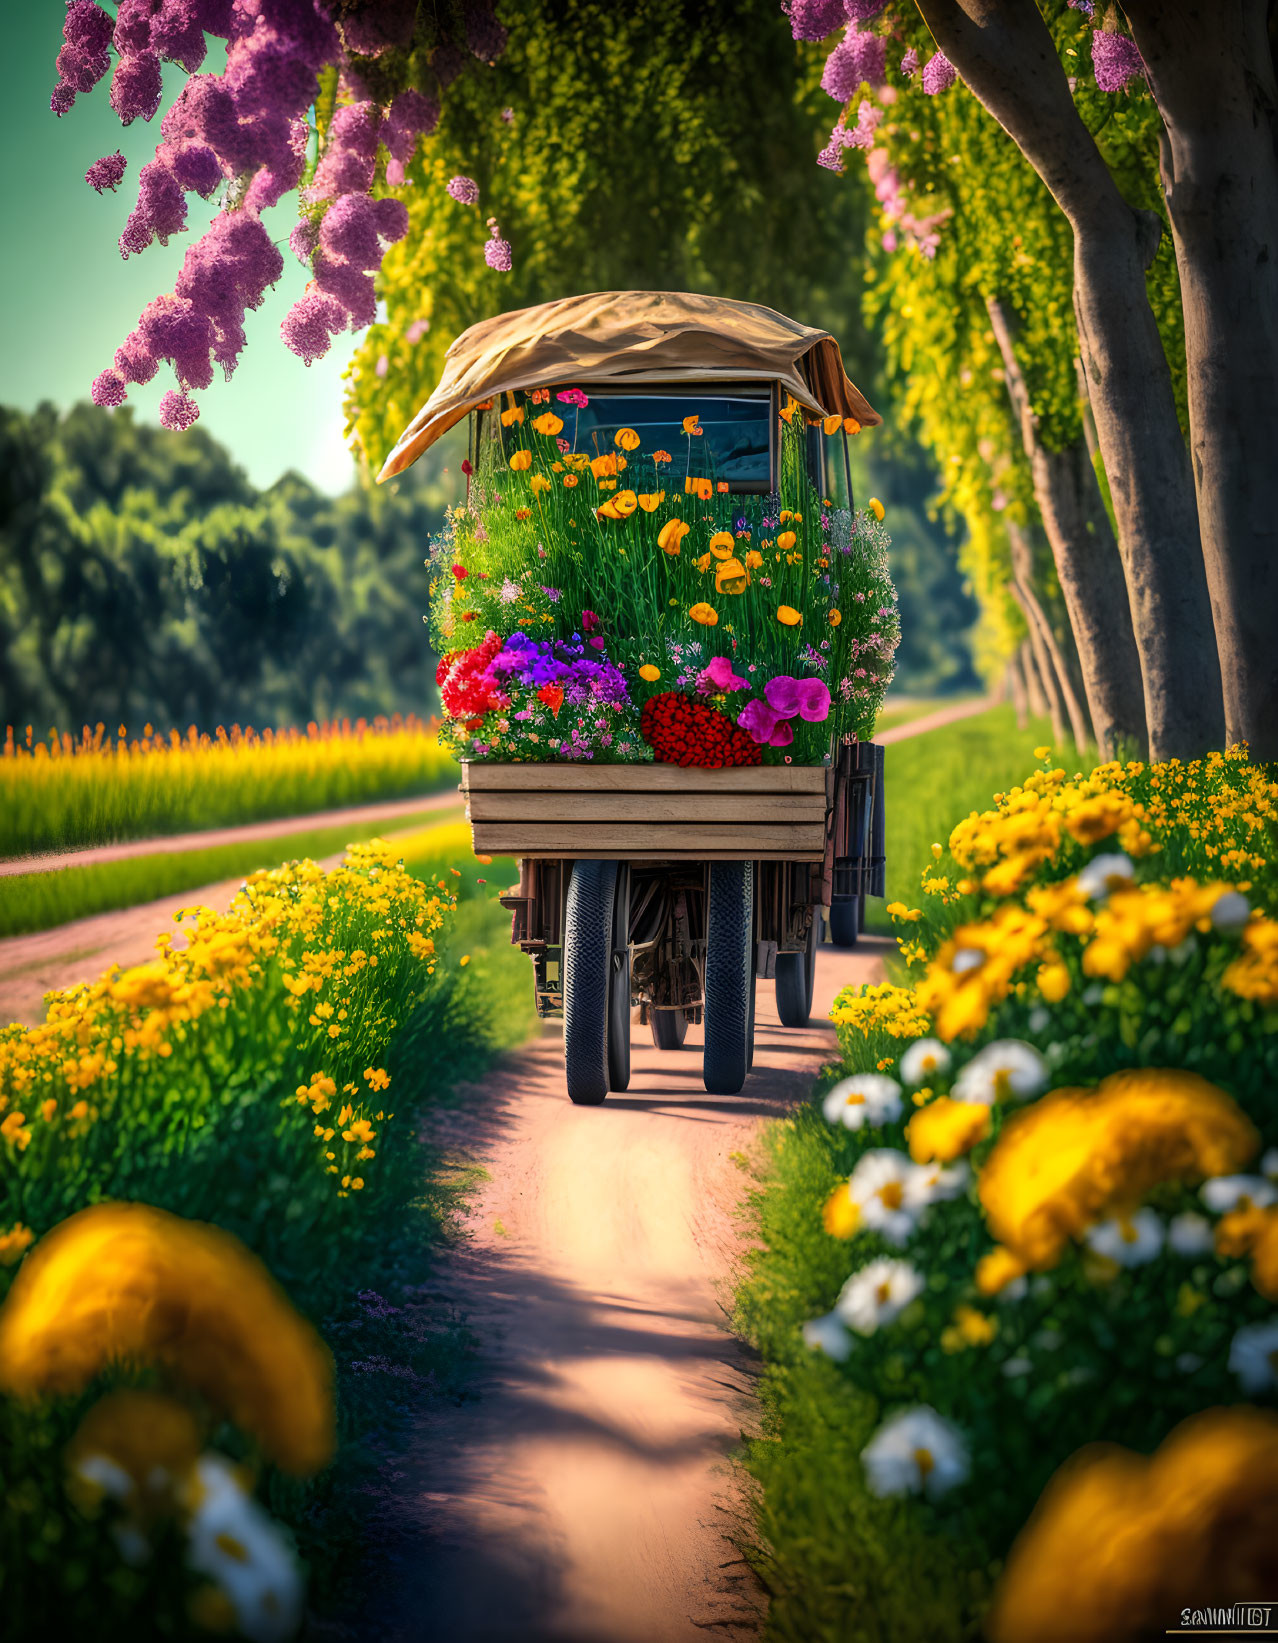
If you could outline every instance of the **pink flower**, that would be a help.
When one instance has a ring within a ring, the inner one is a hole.
[[[583,609],[581,625],[583,633],[599,633],[603,627],[602,619],[593,610]]]
[[[579,389],[573,388],[558,393],[556,397],[559,402],[574,406],[578,408],[586,408],[589,402],[588,398],[584,392]]]
[[[709,694],[717,692],[733,692],[748,688],[748,681],[734,672],[731,664],[725,657],[715,656],[698,678],[696,689],[703,694]]]

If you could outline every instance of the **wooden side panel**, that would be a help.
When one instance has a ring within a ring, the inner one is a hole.
[[[820,860],[824,852],[824,827],[821,822],[770,824],[747,820],[731,825],[673,823],[645,825],[552,821],[476,822],[473,826],[475,851],[482,853],[534,856],[614,855],[628,858],[705,860],[713,856],[735,859],[789,859]]]
[[[463,763],[462,789],[469,793],[498,790],[535,791],[705,792],[718,793],[787,793],[825,796],[826,768],[807,766],[766,766],[709,770],[658,763],[637,765],[573,763],[554,764],[506,763]]]
[[[584,792],[504,791],[471,791],[466,813],[473,822],[616,822],[640,828],[663,822],[732,823],[756,821],[824,824],[824,798],[788,793],[749,794]]]

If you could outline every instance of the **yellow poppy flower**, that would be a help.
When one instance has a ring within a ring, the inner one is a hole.
[[[531,476],[530,483],[530,487],[534,494],[551,490],[551,481],[543,475],[539,474]]]
[[[619,460],[615,454],[607,453],[591,460],[589,466],[596,479],[615,476],[619,469]]]
[[[837,609],[831,609],[828,615],[829,624],[833,627],[840,626],[842,619],[841,612]]]
[[[693,476],[688,476],[685,480],[685,493],[693,495],[703,501],[709,500],[713,492],[713,485],[709,478]]]
[[[787,605],[781,605],[777,612],[777,619],[782,625],[793,626],[801,624],[802,616],[799,611]]]
[[[645,511],[651,513],[665,500],[665,491],[660,491],[656,493],[639,493],[638,498],[638,504]]]
[[[885,515],[885,508],[881,501],[875,497],[870,497],[868,505],[871,511],[875,516],[877,520],[882,521]]]
[[[718,612],[707,603],[699,602],[690,607],[688,614],[693,620],[701,625],[714,626],[718,623]]]
[[[532,457],[531,450],[521,449],[514,452],[508,461],[510,469],[517,472],[527,470],[531,465]]]
[[[757,569],[761,567],[763,563],[762,554],[756,550],[750,549],[745,556],[745,564],[747,569]]]
[[[708,543],[709,550],[718,560],[725,560],[733,557],[734,547],[734,539],[731,533],[726,531],[720,531],[713,534]]]
[[[825,435],[832,435],[840,431],[842,423],[841,415],[835,414],[833,415],[827,415],[823,420],[822,425]]]
[[[694,414],[682,418],[682,428],[686,435],[701,435],[704,431],[699,425],[699,414]]]
[[[776,546],[779,551],[788,553],[794,548],[797,540],[796,532],[791,531],[782,531],[776,539]]]
[[[624,450],[634,450],[638,448],[641,442],[637,430],[628,427],[619,429],[614,437],[614,444]]]
[[[667,555],[676,556],[681,552],[681,542],[691,529],[690,525],[677,518],[671,518],[661,529],[658,535],[658,545]]]
[[[714,562],[713,556],[708,552],[703,554],[697,559],[696,564],[698,571],[705,573]]]
[[[638,669],[640,678],[649,683],[656,682],[660,677],[660,670],[655,666],[651,664],[644,664]]]
[[[716,592],[735,595],[743,593],[749,584],[749,577],[743,565],[735,558],[729,558],[719,565],[716,572],[715,583]]]
[[[561,432],[564,425],[563,420],[552,412],[545,412],[533,420],[533,428],[539,434],[547,436],[555,436]]]
[[[637,506],[637,496],[632,490],[621,490],[596,510],[598,518],[625,519],[633,514]]]
[[[795,517],[794,513],[790,510],[786,509],[782,509],[779,514],[779,519],[782,524],[791,520]]]
[[[798,408],[798,402],[791,397],[787,396],[787,402],[784,407],[780,410],[780,417],[789,424]]]
[[[500,419],[503,426],[507,427],[524,423],[525,416],[525,407],[517,406],[502,412]]]

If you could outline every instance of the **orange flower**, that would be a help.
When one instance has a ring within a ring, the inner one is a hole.
[[[836,627],[840,625],[842,620],[841,612],[837,609],[831,609],[828,614],[828,619],[829,623],[832,627]]]
[[[502,411],[500,420],[503,426],[507,427],[524,423],[525,409],[521,405]]]
[[[564,425],[563,420],[552,412],[548,411],[535,418],[533,422],[533,427],[536,432],[545,436],[554,436],[561,432]]]
[[[638,498],[638,505],[645,511],[651,513],[665,500],[665,491],[654,493],[639,493]]]
[[[783,553],[791,551],[795,546],[797,539],[795,531],[786,530],[780,533],[776,539],[776,548]]]
[[[843,428],[846,433],[850,435],[857,435],[861,430],[861,425],[857,418],[853,416],[846,416],[843,421]]]
[[[514,452],[509,459],[509,465],[510,469],[517,472],[526,470],[531,467],[532,455],[530,450],[521,449]]]
[[[577,474],[571,473],[564,473],[563,483],[566,488],[572,488],[577,486],[579,482]]]
[[[531,476],[530,487],[535,495],[544,492],[549,491],[551,487],[551,481],[541,474]]]
[[[746,569],[757,569],[761,567],[763,562],[762,554],[756,550],[751,549],[746,553],[745,560]]]
[[[649,683],[656,682],[660,677],[660,670],[652,664],[644,664],[639,669],[639,675],[644,681]]]
[[[704,431],[699,425],[699,414],[694,414],[683,418],[682,423],[683,432],[690,436],[702,435]]]
[[[607,453],[591,460],[589,464],[591,471],[596,479],[615,476],[619,470],[619,459],[614,453]]]
[[[641,442],[637,431],[629,427],[625,427],[618,430],[614,437],[614,444],[624,450],[632,451],[638,448]]]
[[[517,521],[525,521],[531,517],[531,510],[524,508],[520,508],[515,510],[515,517]]]
[[[705,573],[710,567],[714,563],[713,556],[707,552],[698,557],[696,564],[698,571]]]
[[[733,556],[722,562],[716,570],[715,585],[716,592],[734,595],[743,593],[749,584],[749,577],[744,566]]]
[[[714,626],[718,623],[718,612],[707,603],[699,602],[690,607],[688,614],[693,620],[701,625]]]
[[[780,415],[783,420],[790,424],[799,404],[791,396],[787,396],[787,402],[784,407],[780,410]]]
[[[685,493],[694,495],[701,501],[709,500],[712,494],[712,484],[709,478],[703,477],[690,476],[685,479]]]
[[[720,531],[713,534],[707,545],[710,551],[717,559],[724,560],[732,557],[734,550],[734,539],[731,533],[726,531]]]
[[[689,533],[691,526],[677,518],[672,518],[663,525],[658,535],[658,546],[667,554],[671,556],[679,555],[683,538]]]
[[[539,388],[533,390],[530,396],[532,403],[549,403],[550,393],[549,388]]]
[[[826,435],[832,435],[840,431],[842,423],[841,415],[835,414],[825,416],[822,423],[823,429]]]
[[[801,624],[802,620],[802,614],[792,607],[783,604],[778,608],[777,619],[782,625],[793,626]]]
[[[670,463],[673,459],[671,453],[664,450],[658,450],[652,453],[651,460],[655,463]]]
[[[730,487],[728,482],[719,481],[716,488],[719,493],[727,493]]]
[[[637,496],[632,490],[621,490],[602,505],[596,512],[598,518],[624,519],[633,514],[637,506]]]

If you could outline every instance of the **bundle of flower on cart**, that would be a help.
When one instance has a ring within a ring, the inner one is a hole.
[[[501,438],[484,439],[466,507],[453,510],[431,553],[431,620],[446,739],[461,758],[503,760],[661,761],[706,767],[828,761],[832,737],[870,734],[890,678],[900,630],[880,504],[854,514],[817,493],[804,465],[805,415],[792,400],[780,411],[778,494],[736,494],[715,474],[696,415],[684,419],[681,450],[645,449],[638,431],[620,427],[607,451],[574,450],[575,414],[589,403],[584,391],[571,388],[504,396],[491,415],[500,416]]]

